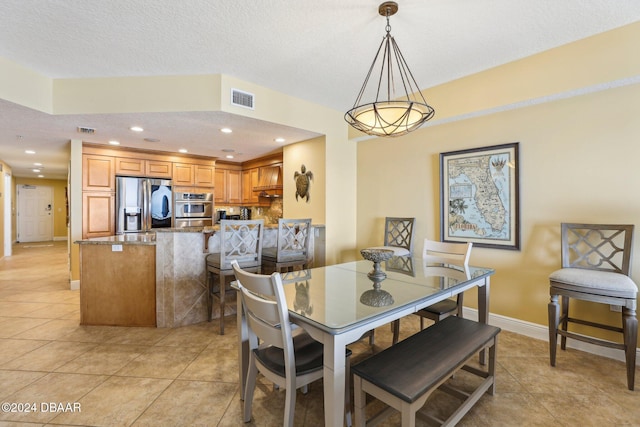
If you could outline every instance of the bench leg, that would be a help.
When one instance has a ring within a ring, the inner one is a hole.
[[[495,372],[496,358],[497,344],[498,336],[496,335],[493,340],[493,345],[489,349],[489,361],[488,372],[489,376],[493,378],[493,381],[488,391],[490,395],[494,395],[496,386],[495,379],[496,379]]]
[[[365,411],[366,407],[366,394],[362,388],[362,380],[359,376],[355,375],[354,376],[354,427],[366,427],[366,415]]]
[[[415,412],[413,409],[411,404],[405,403],[402,405],[401,416],[401,427],[416,427],[416,419]]]

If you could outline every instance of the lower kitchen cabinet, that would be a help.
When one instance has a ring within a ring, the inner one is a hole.
[[[155,245],[119,244],[80,244],[80,324],[85,325],[139,326],[156,326],[156,300]]]

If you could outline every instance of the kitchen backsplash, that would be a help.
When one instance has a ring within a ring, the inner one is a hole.
[[[266,224],[277,224],[278,219],[282,218],[283,212],[283,202],[282,198],[273,198],[269,207],[245,206],[251,210],[251,219],[263,219]],[[215,205],[215,210],[226,210],[227,216],[232,215],[240,215],[240,207],[236,206],[219,206]]]

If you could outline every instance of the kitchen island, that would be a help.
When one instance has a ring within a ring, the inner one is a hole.
[[[219,226],[211,227],[173,228],[158,229],[153,233],[123,235],[77,241],[80,246],[81,260],[81,324],[106,325],[176,327],[207,321],[207,279],[205,258],[206,254],[220,251]],[[120,315],[118,309],[104,311],[101,307],[101,301],[91,295],[99,295],[130,311],[133,304],[133,311],[145,312],[148,318],[150,308],[155,315],[153,324],[132,323],[127,316]],[[312,229],[310,251],[316,265],[324,264],[324,251],[317,248],[324,248],[324,225],[313,225]],[[263,236],[263,248],[275,247],[277,240],[277,225],[265,225]],[[143,284],[147,290],[152,285],[153,297],[142,300],[134,291]],[[236,313],[236,305],[231,302],[225,306],[225,315]],[[213,318],[220,317],[219,308],[214,304]],[[234,293],[229,295],[230,301],[236,297]],[[84,318],[91,319],[91,323],[86,323]]]
[[[95,238],[80,242],[80,268],[81,283],[80,290],[80,324],[85,325],[142,326],[156,326],[156,257],[155,234],[151,233],[134,234]]]

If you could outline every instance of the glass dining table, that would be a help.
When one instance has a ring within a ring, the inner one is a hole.
[[[379,264],[385,278],[374,277],[373,262],[364,260],[303,270],[281,274],[291,321],[303,328],[315,339],[324,344],[324,406],[325,426],[344,426],[345,365],[345,350],[347,345],[360,339],[366,332],[411,314],[430,305],[475,287],[478,287],[478,322],[488,323],[490,278],[495,272],[490,268],[445,264],[425,264],[421,258],[394,257]],[[248,332],[241,305],[241,298],[238,298],[238,345],[240,391],[243,399],[245,381],[248,364]],[[481,363],[485,362],[481,354]]]

